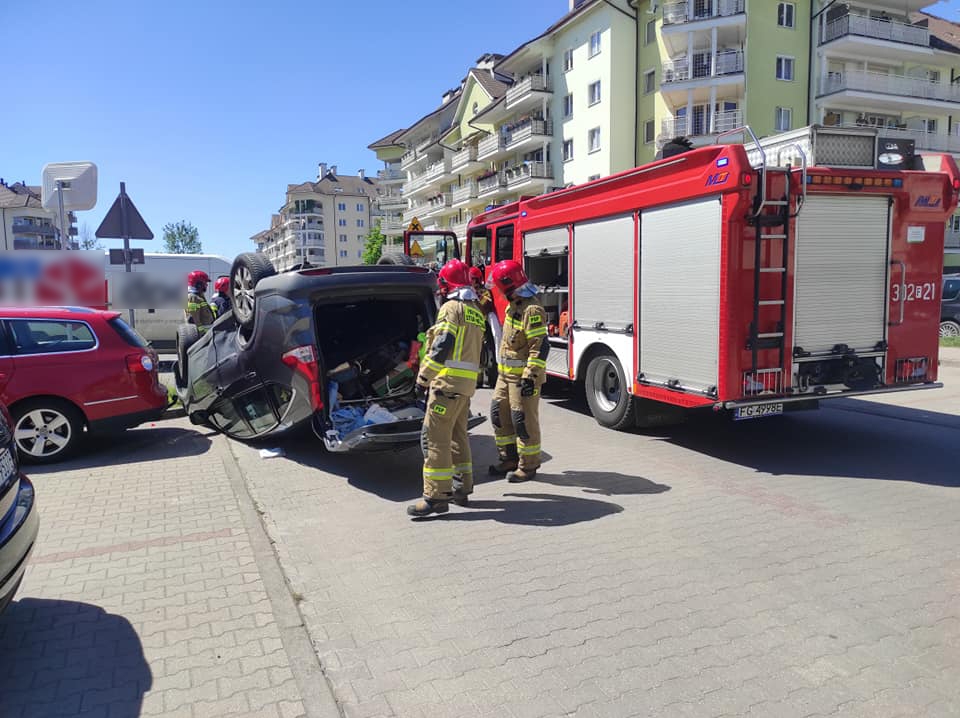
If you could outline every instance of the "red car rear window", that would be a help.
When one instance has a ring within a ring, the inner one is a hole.
[[[120,318],[117,317],[108,321],[110,325],[125,342],[130,345],[139,348],[146,348],[150,345],[137,331]]]

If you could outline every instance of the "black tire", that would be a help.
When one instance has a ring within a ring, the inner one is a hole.
[[[485,385],[491,388],[495,387],[498,376],[498,369],[496,361],[496,353],[494,349],[492,336],[488,333],[485,337],[481,353],[480,368],[477,385],[479,389]]]
[[[952,320],[944,320],[940,322],[939,333],[939,337],[955,337],[960,336],[960,323]]]
[[[260,253],[243,253],[234,260],[230,274],[230,296],[233,313],[239,325],[244,329],[252,330],[254,325],[256,311],[255,296],[254,292],[257,285],[262,279],[276,274],[276,270],[268,258]]]
[[[21,577],[7,594],[0,598],[0,614],[2,614],[12,601],[22,582],[23,577]]]
[[[183,324],[178,327],[177,332],[177,345],[176,349],[177,353],[178,371],[176,377],[179,382],[181,387],[186,387],[189,375],[188,351],[200,338],[200,332],[196,325],[192,324]]]
[[[414,264],[412,258],[404,254],[389,254],[387,255],[382,255],[377,262],[378,265],[394,265],[413,266]]]
[[[592,414],[597,421],[603,426],[617,430],[632,428],[634,419],[634,405],[633,396],[629,393],[625,375],[619,361],[612,353],[604,352],[594,356],[587,365],[585,380],[586,398]]]
[[[25,401],[15,406],[12,411],[15,431],[15,439],[20,457],[27,463],[40,464],[54,463],[68,457],[82,441],[85,423],[82,413],[72,404],[56,398],[37,398]]]

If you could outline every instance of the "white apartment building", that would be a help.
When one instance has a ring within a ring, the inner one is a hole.
[[[8,184],[4,179],[0,179],[0,251],[26,249],[62,249],[57,213],[41,207],[41,188],[37,186],[29,186],[22,182]],[[72,212],[68,212],[68,234],[72,237],[76,235],[76,215]],[[78,248],[76,240],[70,240],[70,246],[74,249]]]
[[[401,168],[400,159],[404,151],[400,146],[396,144],[396,138],[404,131],[398,130],[371,144],[367,148],[375,151],[384,164],[383,168],[376,173],[380,192],[376,203],[380,213],[379,220],[382,234],[386,237],[384,250],[397,249],[402,245],[402,236],[405,226],[403,219],[407,204],[403,194],[403,186],[407,175]]]
[[[381,219],[381,211],[377,203],[380,192],[379,182],[366,176],[362,169],[356,176],[340,176],[335,165],[329,167],[320,162],[317,181],[288,185],[285,203],[277,215],[272,216],[270,229],[262,231],[251,238],[258,250],[264,253],[281,272],[305,263],[315,266],[361,265],[366,238],[375,222]]]

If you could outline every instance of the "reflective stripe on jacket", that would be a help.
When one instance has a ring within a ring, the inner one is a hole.
[[[522,298],[511,302],[505,314],[499,364],[500,375],[509,383],[516,383],[525,378],[532,379],[539,384],[545,380],[546,361],[549,351],[549,342],[547,336],[547,320],[545,311],[535,298]]]
[[[418,382],[447,393],[471,396],[475,393],[481,351],[485,329],[485,317],[474,302],[453,299],[445,302],[439,311],[436,324],[428,331],[428,345],[427,352],[421,363]]]

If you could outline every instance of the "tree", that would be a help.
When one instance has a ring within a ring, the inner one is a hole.
[[[85,221],[81,226],[79,234],[79,241],[80,249],[85,250],[102,250],[103,246],[91,231],[88,224]]]
[[[364,264],[371,265],[376,264],[382,255],[383,245],[386,239],[381,230],[381,223],[378,221],[366,238],[363,254],[363,260]]]
[[[202,246],[198,234],[197,228],[185,220],[174,223],[169,223],[163,226],[163,240],[167,252],[177,254],[198,254],[202,252]]]

